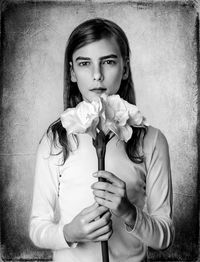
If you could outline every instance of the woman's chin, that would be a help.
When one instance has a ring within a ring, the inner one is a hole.
[[[106,92],[91,92],[91,94],[86,97],[83,97],[84,101],[89,102],[95,101],[96,100],[102,96],[102,95],[106,94],[107,96]]]

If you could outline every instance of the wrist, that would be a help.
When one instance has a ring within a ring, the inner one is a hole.
[[[65,240],[69,246],[73,246],[71,245],[76,242],[71,233],[70,226],[70,224],[65,224],[63,228],[63,233]]]

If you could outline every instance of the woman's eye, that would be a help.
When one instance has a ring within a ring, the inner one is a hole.
[[[91,63],[87,61],[83,61],[85,62],[79,62],[78,66],[79,65],[80,66],[87,66]]]
[[[114,60],[107,60],[103,62],[105,64],[112,65],[116,64],[116,61]]]

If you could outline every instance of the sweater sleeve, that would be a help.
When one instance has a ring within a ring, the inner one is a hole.
[[[45,136],[39,145],[37,153],[34,183],[33,199],[32,204],[32,208],[30,220],[30,226],[29,233],[31,239],[35,245],[41,248],[53,249],[54,250],[69,247],[67,243],[64,238],[63,231],[63,225],[56,223],[55,212],[57,205],[58,179],[58,175],[56,171],[56,164],[53,169],[52,166],[51,159],[55,156],[50,156],[50,144],[48,138]]]
[[[166,139],[164,135],[159,130],[149,127],[150,129],[149,134],[145,142],[144,148],[146,157],[145,161],[147,166],[146,189],[146,212],[137,207],[136,208],[137,216],[135,225],[132,231],[128,231],[133,234],[145,244],[150,247],[154,249],[166,249],[171,244],[174,237],[174,229],[172,221],[172,191],[171,172],[169,155],[168,144]]]

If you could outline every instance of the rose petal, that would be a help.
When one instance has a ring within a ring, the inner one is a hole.
[[[100,101],[101,103],[100,99],[99,101],[95,101],[91,103],[90,103],[84,101],[78,104],[76,108],[72,108],[68,109],[62,114],[61,115],[61,120],[63,127],[67,130],[68,134],[86,133],[88,129],[90,132],[94,137],[94,129],[96,129],[96,127],[99,121],[99,114],[102,108]]]
[[[119,138],[120,140],[124,140],[126,142],[131,138],[132,134],[132,132],[133,132],[131,127],[129,125],[125,125],[127,126],[120,127],[120,133]]]
[[[143,118],[142,114],[138,111],[134,116],[130,117],[128,123],[132,126],[137,126],[142,125],[143,119]]]
[[[99,122],[99,118],[95,118],[97,119],[94,119],[91,125],[86,131],[86,133],[87,133],[92,136],[93,140],[94,139],[96,138],[96,134],[97,126]]]
[[[127,109],[123,99],[121,99],[119,95],[114,95],[107,97],[107,99],[103,102],[105,102],[106,114],[106,118],[110,120],[111,121],[115,122],[121,126],[124,126],[126,123],[129,117]]]

